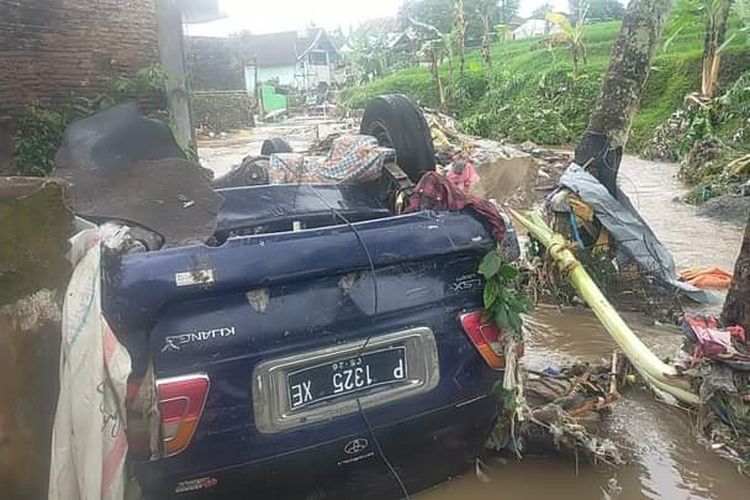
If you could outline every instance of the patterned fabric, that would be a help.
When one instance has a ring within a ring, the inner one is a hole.
[[[274,184],[309,182],[305,180],[310,174],[314,167],[314,163],[310,160],[306,159],[303,155],[296,153],[277,153],[270,156],[268,171],[269,183]]]
[[[451,210],[459,211],[469,209],[479,216],[491,229],[496,241],[503,242],[506,230],[505,222],[496,205],[486,200],[465,194],[454,184],[446,178],[434,172],[428,172],[422,177],[409,201],[407,212],[413,212],[424,210],[444,211]]]
[[[375,137],[363,135],[344,135],[334,140],[330,151],[326,157],[321,159],[307,158],[300,154],[290,153],[284,153],[271,155],[269,165],[269,180],[270,184],[289,183],[362,183],[380,178],[384,162],[394,157],[394,150],[379,146]]]

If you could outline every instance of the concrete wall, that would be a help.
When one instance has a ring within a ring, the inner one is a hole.
[[[278,79],[279,83],[283,85],[295,86],[296,83],[295,78],[295,66],[291,65],[286,66],[270,67],[260,67],[258,70],[258,80],[262,83],[267,82],[274,79]]]
[[[94,95],[105,89],[110,80],[119,76],[132,76],[139,69],[158,62],[157,20],[154,0],[28,0],[16,1],[0,0],[0,118],[17,112],[33,101],[60,102],[69,98],[72,93],[83,96]]]
[[[243,90],[238,91],[194,91],[192,97],[192,106],[194,125],[203,132],[222,132],[250,127],[252,123],[251,116],[255,108],[254,100]]]
[[[238,41],[232,38],[194,37],[186,37],[186,46],[188,69],[192,89],[205,91],[212,90],[241,90],[245,89],[244,65],[240,59]]]
[[[58,374],[61,304],[71,269],[64,256],[67,239],[72,229],[72,215],[67,207],[66,188],[60,181],[38,178],[0,177],[0,261],[0,390],[0,499],[37,500],[46,498],[51,445],[52,426],[58,391]],[[19,241],[23,241],[23,251],[19,251]]]

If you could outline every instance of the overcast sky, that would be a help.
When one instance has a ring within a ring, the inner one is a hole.
[[[188,34],[199,35],[219,36],[241,31],[245,29],[257,34],[304,28],[312,23],[327,28],[340,27],[346,31],[365,20],[396,15],[402,0],[248,0],[219,0],[222,10],[228,17],[222,20],[200,25],[192,25],[187,28]],[[538,6],[544,4],[546,0],[521,0],[520,15],[527,16]],[[549,0],[555,8],[564,9],[567,5],[567,0]]]

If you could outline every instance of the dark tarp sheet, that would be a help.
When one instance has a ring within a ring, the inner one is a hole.
[[[659,240],[648,225],[638,214],[625,194],[618,190],[618,198],[613,197],[605,187],[594,177],[578,165],[572,164],[561,177],[560,184],[574,192],[586,203],[594,209],[596,216],[617,242],[623,258],[635,260],[642,271],[652,274],[663,283],[673,287],[692,300],[702,303],[715,303],[720,300],[717,294],[697,288],[687,283],[678,280],[673,257],[666,247]]]

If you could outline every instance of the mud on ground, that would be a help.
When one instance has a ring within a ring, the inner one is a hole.
[[[570,163],[571,158],[568,154],[535,148],[530,154],[506,159],[499,158],[477,165],[477,171],[481,177],[481,181],[472,189],[472,194],[485,198],[492,199],[517,209],[530,209],[543,202],[546,196],[557,184],[562,174]]]

